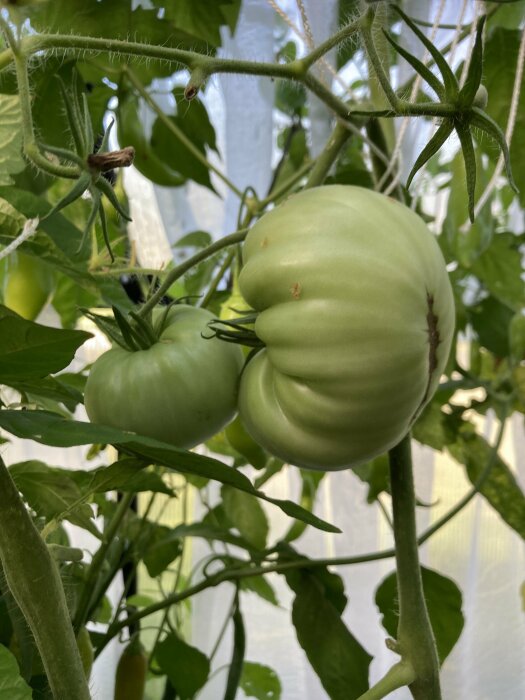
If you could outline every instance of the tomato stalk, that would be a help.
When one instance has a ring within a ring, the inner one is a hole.
[[[205,260],[224,248],[242,242],[247,234],[247,230],[241,230],[224,237],[208,246],[189,258],[169,272],[156,291],[141,308],[139,312],[140,316],[144,316],[155,307],[169,289],[173,283],[189,270],[199,263]]]
[[[409,664],[413,669],[415,677],[409,688],[415,700],[441,700],[439,676],[439,664],[435,641],[425,601],[419,561],[415,511],[416,506],[412,467],[410,435],[407,435],[400,443],[389,452],[391,492],[392,496],[394,533],[396,555],[399,610],[399,620],[395,651],[401,655],[402,661]]]
[[[318,157],[312,169],[305,185],[304,189],[311,188],[323,184],[324,181],[332,166],[351,134],[342,124],[338,122],[335,127],[324,149]]]
[[[57,566],[22,501],[5,464],[0,457],[0,557],[7,584],[31,629],[45,669],[54,700],[90,700],[90,695],[69,615],[63,588]]]
[[[109,548],[116,536],[123,520],[128,512],[131,503],[135,495],[132,491],[123,496],[122,500],[118,504],[114,514],[104,534],[104,540],[94,556],[88,569],[80,600],[79,600],[74,618],[74,628],[78,631],[84,625],[88,618],[91,604],[97,587],[96,585]]]

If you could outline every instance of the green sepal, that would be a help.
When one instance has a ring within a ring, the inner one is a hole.
[[[407,180],[406,187],[408,189],[415,175],[424,164],[434,155],[438,152],[441,147],[453,131],[453,125],[448,119],[440,125],[433,136],[421,152],[413,166]]]
[[[445,89],[438,79],[426,65],[416,57],[407,51],[399,44],[394,40],[390,33],[383,29],[382,29],[384,36],[394,48],[415,70],[430,86],[441,100],[445,100]]]
[[[98,210],[100,218],[101,225],[104,242],[107,250],[110,256],[112,264],[115,261],[110,242],[105,211],[102,203],[99,198],[98,206]]]
[[[98,215],[101,197],[100,193],[94,188],[91,191],[93,199],[92,205],[87,222],[84,228],[83,234],[79,245],[76,252],[77,254],[81,251],[90,232],[96,220],[97,215]]]
[[[256,313],[251,315],[235,319],[234,321],[214,319],[207,324],[211,332],[210,336],[201,335],[205,338],[210,338],[215,337],[226,342],[231,342],[255,348],[263,348],[265,345],[252,329],[245,327],[247,325],[253,325],[257,317]]]
[[[84,136],[87,146],[88,150],[88,154],[86,154],[86,158],[89,153],[93,149],[94,145],[94,136],[89,107],[86,94],[83,91],[82,96],[82,103],[84,115]]]
[[[100,175],[96,182],[96,185],[109,200],[112,205],[119,214],[128,222],[132,220],[128,213],[124,210],[117,197],[112,187],[108,181],[101,175]]]
[[[469,218],[472,223],[474,222],[474,208],[476,180],[476,160],[472,137],[469,127],[456,121],[455,126],[460,142],[465,165],[466,185],[468,200],[468,206]]]
[[[471,125],[483,131],[497,142],[503,154],[504,158],[506,173],[509,184],[515,193],[520,193],[513,178],[511,166],[509,149],[503,132],[497,123],[484,111],[477,107],[472,107],[470,120]]]
[[[85,161],[77,154],[70,150],[47,144],[39,142],[38,145],[41,150],[46,151],[53,154],[57,156],[63,160],[72,162],[77,164],[81,169],[85,169]]]
[[[61,77],[57,75],[57,79],[59,82],[60,89],[65,107],[69,126],[77,152],[81,157],[86,158],[89,151],[90,146],[85,143],[85,137],[83,121],[79,105],[74,88],[71,95]]]
[[[117,307],[113,305],[112,308],[115,320],[124,339],[129,349],[136,351],[142,349],[147,349],[148,346],[144,343],[143,339],[135,333],[125,315]]]
[[[79,198],[88,189],[91,184],[92,180],[90,173],[83,171],[69,192],[65,194],[63,198],[42,218],[42,220],[46,219],[53,215]]]
[[[98,150],[100,152],[107,152],[109,143],[109,138],[110,134],[115,122],[116,121],[112,118],[109,124],[104,133],[100,146]]]
[[[134,320],[137,325],[137,327],[141,329],[143,335],[149,342],[150,346],[156,343],[158,339],[151,324],[148,320],[141,316],[135,311],[130,311],[129,313],[130,317]]]
[[[80,310],[84,316],[85,316],[90,320],[97,325],[97,326],[105,335],[122,348],[126,350],[130,349],[126,343],[122,335],[118,330],[118,326],[114,320],[104,316],[101,316],[92,312],[88,309],[82,306]]]
[[[154,332],[157,337],[160,337],[165,327],[168,315],[171,308],[176,302],[175,300],[169,304],[165,306],[162,312],[156,320],[154,326]]]
[[[466,108],[472,105],[482,78],[483,44],[482,34],[486,19],[484,14],[477,22],[476,38],[472,53],[465,83],[458,96],[458,103],[460,107]]]
[[[459,90],[459,86],[456,78],[452,70],[444,57],[441,53],[409,17],[396,5],[392,5],[392,9],[395,10],[421,41],[429,52],[434,60],[442,76],[444,84],[445,94],[448,101],[456,100]]]

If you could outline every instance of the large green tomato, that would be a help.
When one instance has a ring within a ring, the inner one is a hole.
[[[116,346],[101,356],[91,368],[85,391],[85,407],[91,421],[139,433],[184,448],[191,448],[207,439],[223,428],[235,416],[238,380],[243,361],[241,348],[214,338],[204,339],[201,334],[209,333],[207,323],[215,317],[204,309],[176,304],[169,312],[166,326],[158,341],[148,349],[132,352]]]
[[[336,470],[360,464],[388,450],[403,438],[436,388],[449,353],[454,325],[454,302],[444,260],[435,239],[420,218],[407,207],[388,197],[359,187],[334,185],[310,189],[289,198],[285,203],[263,216],[253,227],[245,240],[239,285],[245,300],[259,312],[254,330],[266,346],[248,364],[242,374],[238,410],[247,429],[262,446],[280,459],[305,468]]]
[[[28,320],[35,320],[48,300],[53,287],[53,277],[51,269],[37,258],[17,251],[8,260],[6,268],[6,276],[4,290],[4,302],[6,306]]]

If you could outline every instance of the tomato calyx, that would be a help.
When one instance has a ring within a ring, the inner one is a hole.
[[[151,312],[145,316],[141,316],[138,312],[132,310],[127,313],[112,305],[113,318],[99,314],[85,308],[81,309],[82,313],[94,323],[112,341],[124,349],[133,352],[148,349],[158,342],[166,326],[168,314],[174,304],[184,303],[185,297],[172,302],[164,307],[162,313],[153,320]]]
[[[233,320],[219,319],[214,319],[207,324],[212,334],[208,336],[202,336],[209,338],[216,337],[224,341],[238,344],[260,349],[265,347],[265,343],[259,338],[253,329],[254,324],[258,314],[252,313],[248,315],[239,317]]]

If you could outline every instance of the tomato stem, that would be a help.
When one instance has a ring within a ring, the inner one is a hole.
[[[404,686],[409,685],[415,680],[415,674],[411,664],[405,661],[400,661],[390,668],[381,680],[357,699],[360,700],[381,700],[386,697],[395,690]]]
[[[341,123],[337,123],[324,149],[317,158],[314,166],[311,171],[304,188],[306,189],[322,185],[331,168],[351,134]]]
[[[77,633],[86,622],[89,614],[91,602],[96,592],[96,585],[100,572],[105,561],[108,550],[116,536],[123,520],[128,512],[130,504],[135,496],[135,492],[130,492],[125,494],[116,507],[114,514],[104,534],[104,540],[92,559],[91,563],[86,575],[85,582],[82,591],[82,595],[78,603],[73,623],[74,628]]]
[[[139,312],[139,316],[144,316],[155,307],[169,289],[171,285],[189,270],[199,263],[205,260],[224,248],[242,242],[247,234],[247,230],[241,230],[224,237],[213,243],[189,258],[169,272],[164,280],[159,286],[156,291],[141,308]]]
[[[54,700],[90,700],[90,695],[72,627],[62,584],[57,566],[22,501],[5,463],[0,457],[0,557],[7,584],[32,632],[44,666]]]
[[[409,685],[414,700],[441,700],[439,677],[439,664],[434,636],[425,602],[419,561],[415,511],[416,507],[413,478],[410,434],[389,452],[391,490],[393,509],[394,534],[396,555],[399,616],[397,646],[403,660],[411,664],[415,673],[415,680]]]

